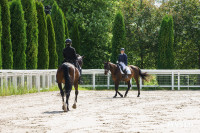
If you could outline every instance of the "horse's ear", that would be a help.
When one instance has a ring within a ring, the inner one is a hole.
[[[83,55],[82,58],[83,59],[86,57]]]

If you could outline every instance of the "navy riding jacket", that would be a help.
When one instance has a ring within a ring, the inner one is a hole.
[[[127,56],[124,52],[124,54],[119,54],[118,58],[118,62],[123,62],[127,67],[128,62],[127,61]]]
[[[70,46],[67,46],[63,51],[63,55],[65,60],[67,61],[71,61],[75,62],[77,59],[76,52],[74,48]]]

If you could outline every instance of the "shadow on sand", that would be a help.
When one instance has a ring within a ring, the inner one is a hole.
[[[47,111],[42,113],[46,114],[60,114],[64,112],[65,111]]]

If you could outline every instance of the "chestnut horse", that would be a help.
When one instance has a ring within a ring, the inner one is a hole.
[[[73,64],[66,62],[59,66],[59,67],[57,71],[56,78],[57,84],[58,82],[58,87],[59,87],[62,98],[63,105],[62,108],[64,111],[65,112],[69,111],[69,105],[68,101],[70,96],[70,93],[72,89],[73,84],[74,85],[75,91],[75,99],[74,103],[72,107],[75,109],[76,109],[77,98],[78,94],[78,85],[79,75],[80,77],[79,71]],[[79,64],[81,68],[83,64],[83,58],[85,57],[77,55],[78,61],[77,61]],[[64,93],[66,94],[66,104],[64,101]],[[62,83],[66,85],[64,87],[63,89],[62,88]],[[64,88],[66,90],[64,91],[63,90]]]
[[[142,73],[140,69],[136,66],[131,65],[127,66],[130,68],[131,72],[132,73],[127,75],[129,76],[126,78],[122,75],[118,66],[117,65],[110,62],[105,62],[104,65],[105,73],[103,74],[107,75],[109,71],[111,71],[111,75],[113,80],[115,84],[115,90],[116,92],[113,98],[115,98],[117,95],[118,93],[122,98],[123,96],[118,90],[119,85],[120,81],[125,81],[128,85],[128,87],[125,93],[124,97],[126,97],[131,86],[131,82],[130,81],[132,77],[135,79],[137,86],[138,90],[138,94],[137,97],[141,96],[140,95],[139,76],[140,77],[142,77],[142,79],[146,80],[146,77],[149,75],[146,73]]]

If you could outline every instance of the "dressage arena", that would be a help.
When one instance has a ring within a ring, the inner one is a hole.
[[[84,132],[131,132],[151,132],[177,132],[181,133],[185,132],[189,133],[190,132],[195,133],[200,132],[200,91],[141,91],[141,98],[136,98],[137,92],[135,91],[130,91],[127,98],[112,98],[115,92],[113,91],[80,91],[76,110],[72,109],[71,105],[74,103],[74,91],[71,92],[70,103],[70,111],[65,114],[62,110],[62,105],[61,98],[58,91],[55,92],[47,92],[14,96],[0,97],[0,132],[4,133],[9,132],[23,133],[28,132],[49,132],[56,133],[64,132],[68,133],[73,132],[77,133]]]

